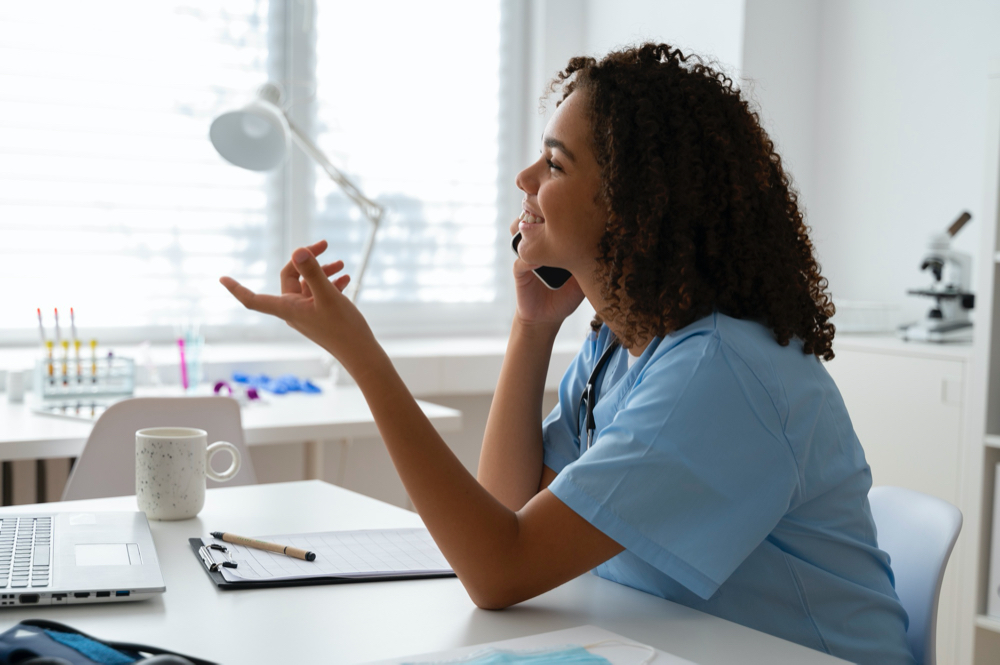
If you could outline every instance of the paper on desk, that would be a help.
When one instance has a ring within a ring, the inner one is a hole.
[[[227,582],[289,580],[317,577],[340,577],[360,579],[369,577],[414,576],[452,573],[450,567],[425,528],[343,531],[315,533],[256,536],[260,540],[298,547],[316,553],[316,560],[311,562],[280,554],[233,544],[214,538],[203,538],[205,544],[217,543],[228,548],[231,558],[238,564],[238,568],[219,567],[224,578]],[[214,561],[219,562],[226,560],[225,553],[209,549]]]
[[[634,665],[647,662],[653,665],[696,665],[693,662],[654,648],[618,634],[595,626],[588,625],[530,636],[443,651],[381,661],[368,665],[435,665],[443,663],[458,665],[468,659],[474,660],[475,654],[485,655],[498,650],[526,653],[538,650],[574,646],[585,646],[592,654],[604,657],[614,665]]]

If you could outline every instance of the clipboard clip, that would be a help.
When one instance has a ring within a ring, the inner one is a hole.
[[[205,566],[212,572],[218,572],[220,567],[231,568],[238,568],[237,562],[233,561],[226,547],[215,544],[203,545],[199,550],[199,554]],[[210,549],[223,552],[226,560],[219,562],[215,561],[209,550]]]

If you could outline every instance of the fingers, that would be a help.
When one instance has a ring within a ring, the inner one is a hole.
[[[307,248],[313,255],[317,257],[321,254],[327,249],[328,245],[327,240],[320,240],[315,243],[311,245],[307,246]]]
[[[291,293],[303,293],[300,284],[300,275],[293,261],[289,261],[280,272],[280,285],[282,294]],[[321,240],[305,248],[314,256],[320,255],[327,249],[328,245],[327,240]]]
[[[326,300],[331,294],[328,276],[315,257],[307,248],[300,248],[293,251],[292,262],[304,281],[303,288],[308,287],[311,294],[317,301]]]
[[[283,319],[287,319],[287,306],[280,297],[258,294],[245,287],[230,277],[222,277],[219,282],[242,304],[248,309],[276,316]]]
[[[289,261],[280,272],[280,290],[282,294],[298,293],[302,292],[300,285],[300,276],[292,261]]]
[[[341,259],[332,263],[326,264],[322,266],[322,270],[327,277],[331,277],[335,274],[343,269],[344,263]],[[303,296],[307,298],[312,297],[312,293],[307,283],[303,281],[301,284],[301,292]],[[346,275],[338,279],[343,279]],[[343,291],[342,287],[340,290]]]
[[[350,281],[350,275],[342,275],[342,276],[333,281],[334,286],[341,292],[346,288]]]

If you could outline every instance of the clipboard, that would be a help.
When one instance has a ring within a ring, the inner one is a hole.
[[[189,544],[195,557],[212,582],[221,590],[236,590],[337,584],[444,578],[455,577],[453,572],[442,573],[395,575],[385,575],[361,577],[326,576],[326,575],[287,580],[272,580],[231,582],[226,580],[218,569],[212,570],[204,555],[204,546],[202,538],[189,538]]]

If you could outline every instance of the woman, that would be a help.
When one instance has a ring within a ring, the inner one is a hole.
[[[645,44],[601,59],[574,58],[557,79],[563,97],[546,129],[539,160],[517,175],[517,186],[525,193],[523,214],[510,228],[522,234],[514,269],[518,306],[484,438],[478,481],[463,468],[420,411],[362,317],[341,292],[349,280],[340,261],[322,266],[316,260],[326,242],[296,250],[281,274],[282,296],[257,295],[226,277],[221,281],[246,307],[278,316],[335,356],[362,389],[409,497],[474,602],[482,608],[502,608],[542,593],[586,571],[856,662],[912,663],[905,641],[906,616],[895,594],[887,555],[878,549],[867,497],[871,475],[840,395],[818,358],[832,359],[833,310],[787,176],[758,119],[727,78],[666,45]],[[556,332],[585,296],[597,313],[592,332],[561,383],[558,407],[541,422],[543,383]],[[531,271],[542,265],[565,268],[573,277],[559,290],[549,290]],[[592,372],[597,393],[580,405]]]

